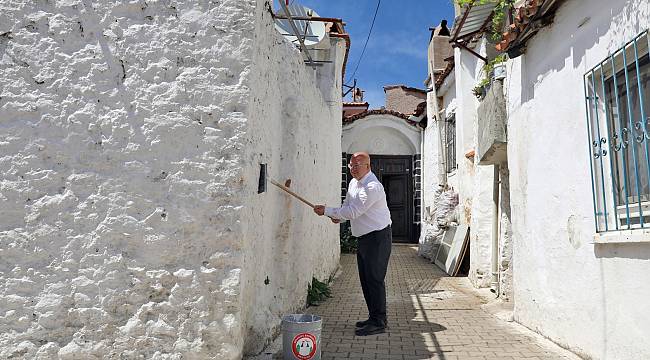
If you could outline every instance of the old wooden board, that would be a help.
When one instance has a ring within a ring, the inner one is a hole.
[[[462,260],[461,256],[467,239],[467,234],[469,229],[468,225],[461,225],[454,227],[449,227],[445,233],[435,258],[435,264],[445,271],[447,274],[451,275],[457,272],[457,268]]]
[[[468,229],[462,242],[462,247],[458,255],[455,259],[455,265],[452,272],[449,274],[452,276],[457,276],[462,264],[465,257],[467,253],[467,250],[469,246],[470,231]],[[453,254],[453,249],[452,252]]]

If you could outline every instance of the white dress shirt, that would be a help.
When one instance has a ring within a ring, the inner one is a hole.
[[[350,220],[352,236],[358,237],[377,230],[382,230],[392,223],[383,186],[372,172],[368,172],[361,180],[352,179],[349,185],[345,200],[340,208],[325,207],[325,215],[335,219],[344,220]]]

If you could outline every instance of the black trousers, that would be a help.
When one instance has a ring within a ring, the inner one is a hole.
[[[392,231],[390,225],[381,230],[371,232],[360,237],[358,241],[357,262],[360,281],[363,293],[369,314],[369,319],[381,326],[386,326],[386,298],[385,277],[387,270],[391,250],[392,236]]]

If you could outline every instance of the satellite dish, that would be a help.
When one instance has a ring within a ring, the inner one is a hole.
[[[325,38],[325,23],[322,21],[309,21],[307,18],[318,17],[320,16],[313,10],[299,4],[295,4],[287,7],[289,11],[291,18],[298,18],[293,20],[299,32],[300,37],[304,39],[304,43],[306,47],[312,47],[320,43]],[[288,19],[281,19],[275,18],[275,29],[288,40],[295,44],[299,44],[298,37],[294,33]],[[280,9],[277,14],[283,17],[287,16],[284,11],[284,9]]]

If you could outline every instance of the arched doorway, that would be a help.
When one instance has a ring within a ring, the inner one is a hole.
[[[419,167],[420,157],[421,130],[416,123],[408,121],[408,117],[400,113],[386,110],[374,110],[354,117],[343,125],[342,139],[343,161],[349,162],[351,154],[360,151],[364,151],[370,153],[372,170],[382,183],[386,192],[388,205],[391,212],[393,238],[394,242],[417,243],[419,235],[420,207],[420,171]],[[343,167],[342,178],[342,196],[345,196],[345,189],[350,178],[347,168]]]

